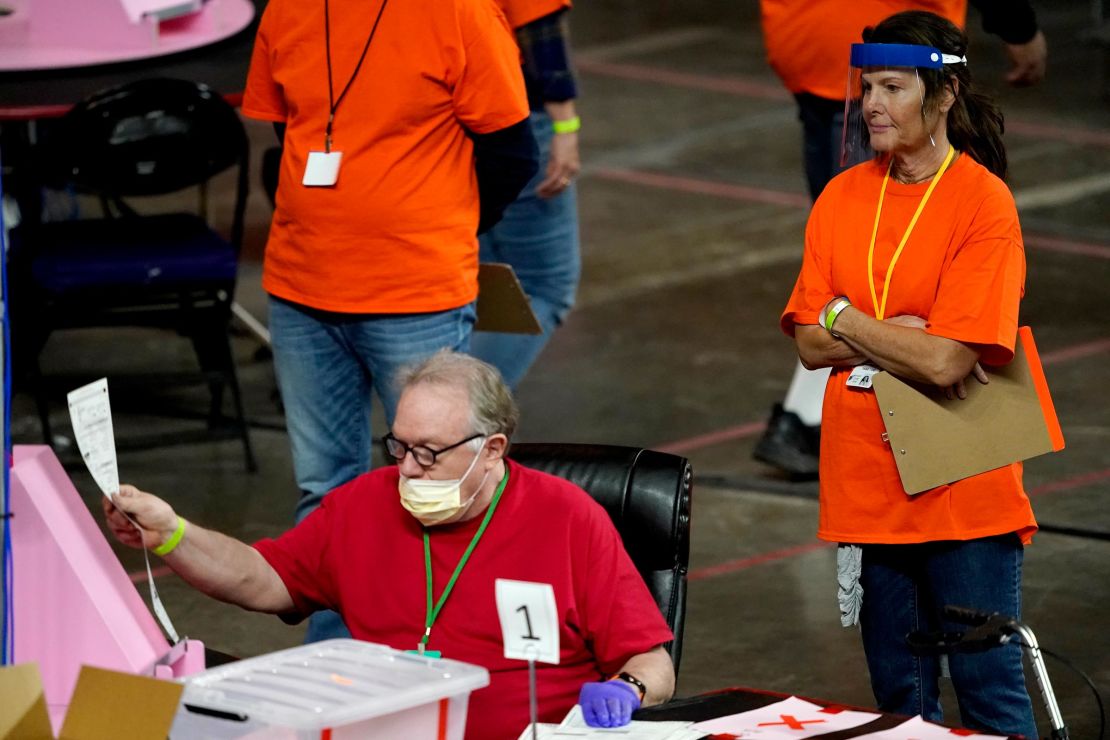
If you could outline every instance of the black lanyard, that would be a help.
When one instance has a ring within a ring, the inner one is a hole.
[[[333,89],[333,81],[330,46],[330,22],[329,1],[325,0],[325,36],[329,99],[329,115],[326,128],[325,152],[330,152],[334,115],[358,74],[372,41],[388,0],[383,0],[359,60],[350,78],[340,93],[338,99],[335,99]]]

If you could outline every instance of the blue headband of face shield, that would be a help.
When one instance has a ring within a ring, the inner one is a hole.
[[[874,67],[903,67],[941,69],[944,64],[966,63],[966,57],[945,54],[933,47],[922,45],[900,44],[862,43],[852,45],[851,50],[850,65],[857,68]]]

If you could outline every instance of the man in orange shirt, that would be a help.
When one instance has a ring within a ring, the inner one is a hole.
[[[967,38],[955,25],[933,14],[913,10],[884,19],[851,54],[862,80],[860,123],[865,124],[876,157],[833,178],[815,203],[807,227],[803,267],[780,324],[794,339],[805,368],[833,368],[825,394],[820,461],[820,538],[837,542],[842,621],[847,625],[859,621],[873,689],[880,710],[941,720],[938,658],[911,654],[905,635],[918,630],[957,631],[942,613],[947,604],[1020,618],[1022,550],[1038,527],[1022,483],[1020,462],[910,496],[902,486],[869,378],[881,369],[912,381],[943,386],[954,396],[965,397],[965,382],[988,382],[978,363],[1005,364],[1013,357],[1025,272],[1023,244],[1014,200],[1001,179],[1007,169],[1000,110],[973,88],[967,67]],[[1037,738],[1018,645],[1012,644],[981,653],[950,655],[949,667],[965,727]]]
[[[769,63],[795,98],[802,124],[805,171],[810,194],[815,201],[827,182],[845,166],[860,162],[843,160],[841,156],[843,105],[849,44],[859,41],[863,30],[898,10],[917,9],[936,13],[963,28],[969,0],[856,0],[850,3],[833,0],[761,0],[762,26]],[[797,366],[782,404],[775,405],[766,431],[753,451],[756,458],[802,479],[816,475],[822,399],[828,372],[808,372]],[[983,29],[1002,38],[1011,64],[1006,80],[1016,86],[1035,84],[1045,73],[1046,45],[1029,0],[970,0],[982,16]]]
[[[321,3],[271,0],[260,23],[243,102],[244,115],[274,122],[284,144],[274,215],[264,261],[263,287],[270,295],[270,319],[276,370],[287,417],[297,482],[302,491],[297,521],[314,509],[327,492],[369,470],[371,391],[377,391],[391,425],[398,396],[392,380],[396,370],[445,348],[467,350],[474,318],[478,260],[477,233],[493,224],[537,168],[518,51],[503,14],[489,0],[325,0]],[[309,640],[337,634],[317,621],[310,625]]]

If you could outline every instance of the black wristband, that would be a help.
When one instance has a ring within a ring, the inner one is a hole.
[[[644,683],[634,676],[626,672],[621,672],[612,676],[611,676],[609,680],[620,680],[629,684],[638,691],[640,700],[642,702],[646,696],[647,689]]]

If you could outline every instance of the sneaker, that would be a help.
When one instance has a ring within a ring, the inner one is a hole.
[[[772,415],[762,436],[755,447],[752,455],[755,459],[782,470],[795,479],[815,479],[818,473],[820,426],[806,426],[796,414],[784,410],[781,404],[774,404]]]

